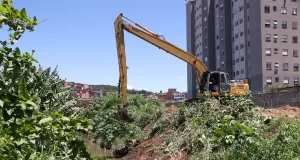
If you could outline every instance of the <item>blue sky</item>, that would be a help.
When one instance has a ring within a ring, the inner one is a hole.
[[[154,32],[164,35],[168,41],[185,50],[186,46],[185,0],[153,0],[149,1],[127,0],[49,0],[14,0],[16,8],[26,8],[29,16],[36,16],[41,21],[49,17],[49,20],[42,23],[36,28],[35,32],[25,34],[17,44],[23,52],[34,49],[36,51],[34,55],[43,67],[54,67],[58,65],[59,75],[66,80],[90,84],[102,84],[117,85],[119,72],[118,67],[117,56],[113,23],[115,19],[121,12],[127,17],[141,24]],[[180,91],[186,91],[187,82],[186,77],[186,63],[146,42],[126,32],[125,37],[125,44],[127,57],[128,75],[128,85],[136,89],[140,89],[144,88],[153,91],[165,91],[169,88],[176,88]]]

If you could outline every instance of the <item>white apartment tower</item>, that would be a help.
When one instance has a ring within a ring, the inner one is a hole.
[[[300,22],[300,16],[297,12],[300,7],[300,0],[192,0],[186,0],[187,18],[187,51],[199,57],[210,70],[220,70],[228,72],[232,79],[241,79],[248,78],[250,83],[250,90],[256,92],[261,92],[265,91],[265,86],[280,84],[285,84],[289,86],[295,86],[299,85],[300,72],[299,67],[300,60],[299,55],[300,46],[298,40],[300,33],[298,26]],[[196,95],[198,89],[192,69],[188,65],[188,98]]]

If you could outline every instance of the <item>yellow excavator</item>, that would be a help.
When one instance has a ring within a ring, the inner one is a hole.
[[[126,108],[127,102],[127,70],[125,49],[124,34],[124,30],[155,46],[180,59],[186,62],[192,66],[195,71],[196,77],[197,82],[199,87],[198,96],[190,99],[185,102],[189,102],[199,98],[206,92],[210,93],[213,97],[230,96],[242,96],[246,95],[249,90],[248,79],[240,80],[230,80],[229,74],[225,72],[219,71],[209,71],[203,62],[201,61],[195,56],[183,50],[168,42],[160,35],[156,34],[137,23],[127,18],[121,13],[116,19],[114,23],[116,43],[118,59],[119,69],[119,97],[121,92],[122,96],[122,100],[123,108],[118,107],[118,119],[122,121],[133,121],[133,119],[129,118],[127,112]],[[129,25],[130,21],[133,25]],[[126,19],[127,21],[123,20]]]

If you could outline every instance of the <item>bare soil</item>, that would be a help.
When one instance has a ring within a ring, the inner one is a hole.
[[[286,116],[291,118],[300,117],[300,107],[292,106],[287,106],[283,107],[274,109],[268,109],[260,110],[257,112],[265,116],[269,116],[268,115],[277,117],[280,116]]]
[[[165,134],[158,135],[148,140],[144,141],[138,145],[133,148],[126,156],[121,159],[126,160],[187,160],[187,153],[185,150],[181,155],[173,156],[168,156],[164,155],[162,147],[164,140],[165,137],[167,137],[168,133],[163,133]],[[170,116],[176,112],[176,107],[173,105],[172,105],[166,109],[164,115],[165,116]]]

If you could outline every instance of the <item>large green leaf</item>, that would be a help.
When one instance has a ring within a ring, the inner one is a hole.
[[[29,97],[26,86],[26,82],[24,77],[23,75],[20,79],[18,89],[18,94],[20,94],[24,96],[24,97],[28,99]]]
[[[21,14],[22,18],[26,19],[27,17],[26,9],[24,8],[21,10]]]

